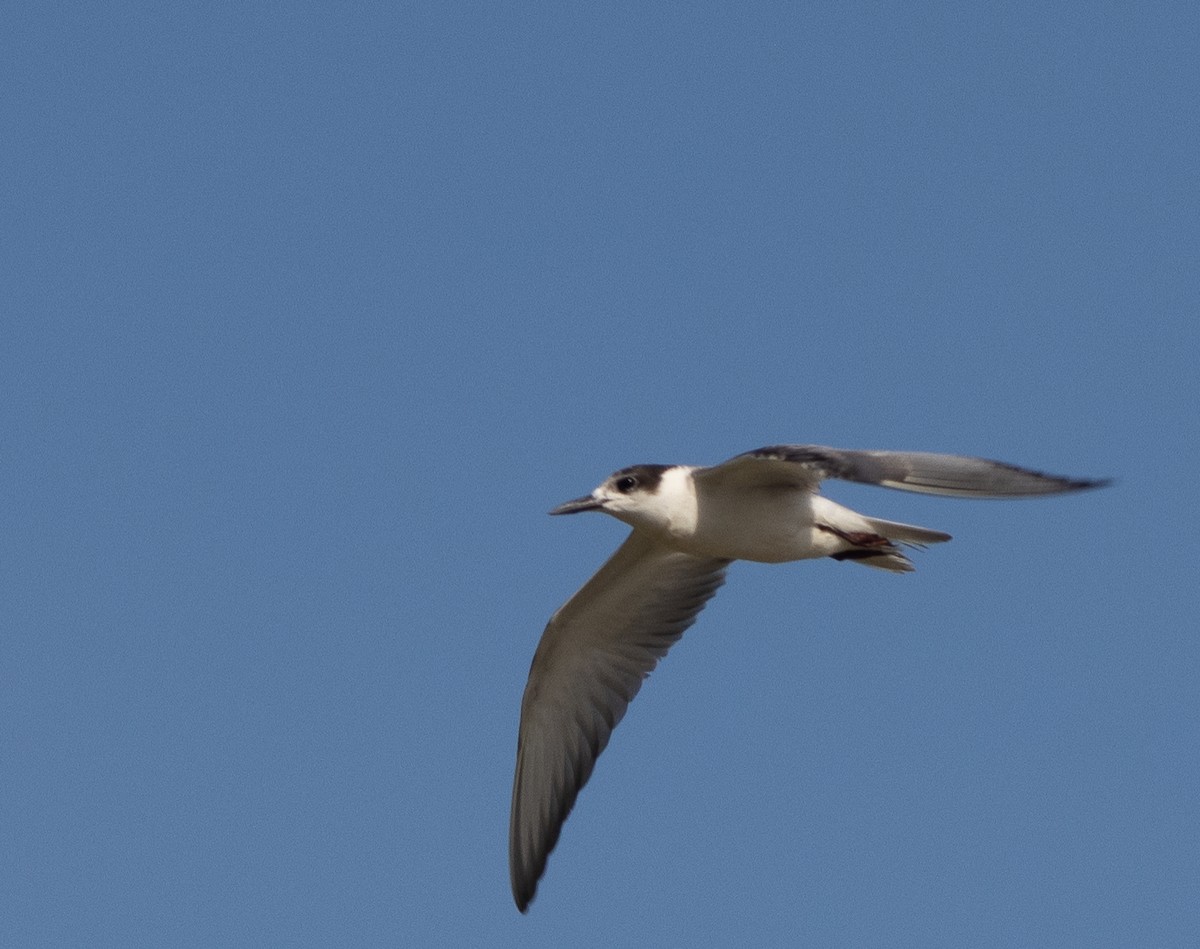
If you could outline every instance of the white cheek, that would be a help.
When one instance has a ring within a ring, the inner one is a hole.
[[[605,513],[633,527],[647,528],[651,526],[647,521],[646,512],[638,509],[631,509],[625,502],[625,497],[619,497],[615,499],[610,499],[603,509]]]

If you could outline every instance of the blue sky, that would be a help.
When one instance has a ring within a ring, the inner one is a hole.
[[[0,943],[9,946],[1195,946],[1200,938],[1200,590],[1195,562],[1200,332],[1200,14],[1194,4],[397,4],[63,5],[12,9],[0,42],[0,309],[0,722]],[[950,531],[956,540],[917,556],[918,573],[897,577],[829,561],[768,567],[744,563],[643,689],[579,800],[528,917],[512,907],[504,852],[519,700],[543,623],[617,545],[626,528],[603,516],[551,520],[544,512],[631,462],[709,463],[776,441],[982,454],[1060,473],[1117,478],[1106,491],[1043,501],[970,503],[832,483],[830,495],[867,513]]]

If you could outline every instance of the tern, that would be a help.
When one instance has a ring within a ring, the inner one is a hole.
[[[915,569],[902,549],[951,540],[948,533],[861,515],[818,494],[819,484],[826,479],[839,479],[922,493],[969,498],[1016,498],[1056,494],[1100,487],[1108,480],[1058,477],[987,459],[921,452],[845,450],[811,445],[776,445],[745,452],[713,467],[643,464],[617,470],[589,494],[553,508],[552,516],[599,510],[632,526],[632,532],[600,570],[551,617],[536,649],[522,701],[511,812],[509,861],[513,897],[520,912],[527,911],[567,816],[612,733],[648,675],[723,583],[728,565],[735,560],[778,563],[826,556],[899,573]]]

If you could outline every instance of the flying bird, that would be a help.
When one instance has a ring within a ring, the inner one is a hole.
[[[509,875],[518,910],[526,912],[567,816],[618,722],[648,675],[723,583],[728,565],[736,559],[772,563],[826,557],[895,572],[914,570],[902,548],[949,541],[949,533],[861,515],[818,494],[820,482],[831,478],[929,494],[971,498],[1018,498],[1098,488],[1108,481],[1054,476],[991,460],[934,453],[846,450],[810,445],[776,445],[745,452],[713,467],[645,464],[619,469],[589,494],[553,508],[553,516],[600,510],[632,526],[632,532],[600,570],[552,616],[536,649],[522,701],[510,823]]]

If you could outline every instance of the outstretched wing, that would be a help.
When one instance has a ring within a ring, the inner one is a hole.
[[[834,478],[921,493],[972,498],[1009,498],[1047,495],[1099,487],[1110,483],[1106,480],[1082,479],[1051,475],[992,460],[936,453],[848,450],[809,445],[775,445],[748,451],[713,467],[696,471],[695,476],[702,481],[729,486],[758,486],[786,484],[815,490],[821,480]]]
[[[526,911],[565,820],[614,729],[645,678],[687,628],[723,582],[728,561],[687,555],[661,546],[635,530],[608,561],[549,621],[535,654],[522,703],[510,825],[510,874],[514,898],[520,911]]]

